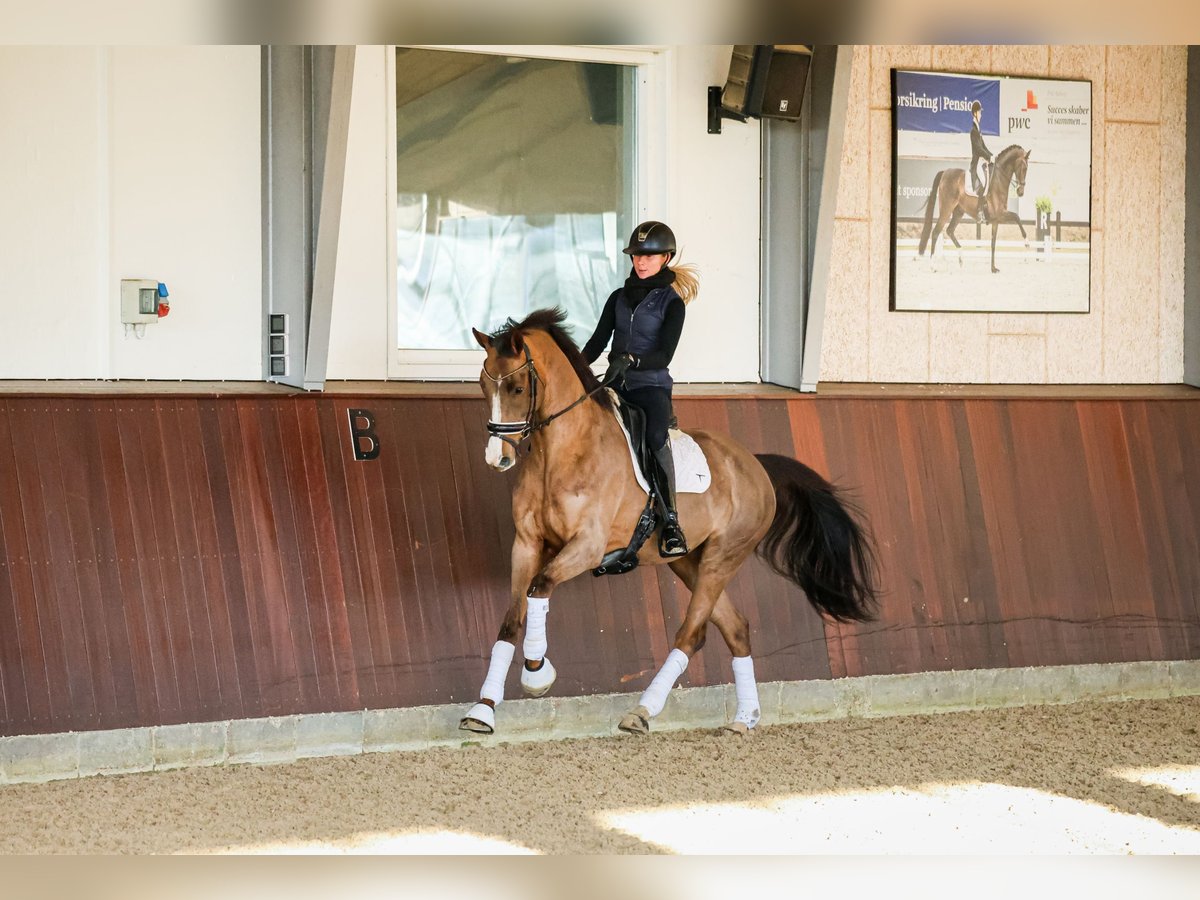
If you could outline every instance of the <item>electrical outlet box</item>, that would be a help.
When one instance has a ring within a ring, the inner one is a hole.
[[[158,321],[160,317],[159,306],[165,295],[165,286],[156,280],[138,279],[122,279],[121,284],[121,322],[127,324],[145,324]]]

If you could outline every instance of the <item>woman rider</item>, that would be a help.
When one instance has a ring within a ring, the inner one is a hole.
[[[668,369],[683,329],[686,303],[695,295],[699,283],[690,266],[667,266],[677,249],[673,231],[661,221],[646,221],[635,228],[623,253],[632,256],[632,270],[622,287],[610,294],[595,330],[582,351],[589,364],[594,363],[612,338],[605,383],[615,380],[618,393],[625,400],[641,408],[646,413],[646,439],[665,477],[658,493],[663,524],[659,539],[659,552],[666,557],[687,555],[688,549],[676,512],[675,473],[667,431],[672,418],[672,379]]]

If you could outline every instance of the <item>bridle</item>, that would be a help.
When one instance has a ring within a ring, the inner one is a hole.
[[[486,360],[482,368],[483,374],[496,385],[498,391],[502,382],[528,368],[530,376],[530,403],[525,417],[522,421],[508,422],[499,422],[489,419],[486,427],[489,434],[500,439],[512,447],[518,458],[528,453],[522,450],[520,445],[531,439],[533,433],[548,426],[553,421],[585,401],[606,386],[604,382],[587,392],[563,409],[540,420],[535,420],[538,398],[538,384],[544,381],[538,373],[527,346],[523,350],[527,362],[512,371],[498,377],[493,375],[487,370]]]

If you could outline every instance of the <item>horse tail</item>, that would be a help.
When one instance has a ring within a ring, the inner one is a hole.
[[[932,227],[932,221],[937,193],[944,170],[938,170],[933,179],[931,191],[925,205],[924,220],[919,243],[919,255],[924,255]]]
[[[809,467],[792,458],[774,454],[757,454],[757,458],[764,468],[776,492],[776,514],[767,533],[757,547],[757,554],[779,574],[799,586],[817,611],[835,621],[866,621],[873,618],[877,599],[875,554],[869,534],[859,522],[863,512],[842,496],[841,492]]]

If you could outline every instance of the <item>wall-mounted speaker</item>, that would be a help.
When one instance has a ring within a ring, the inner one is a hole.
[[[751,117],[776,118],[794,120],[799,119],[812,56],[812,48],[805,45],[736,45],[733,49],[726,83],[723,88],[714,86],[709,88],[709,133],[720,133],[720,118],[732,118],[742,121]]]

